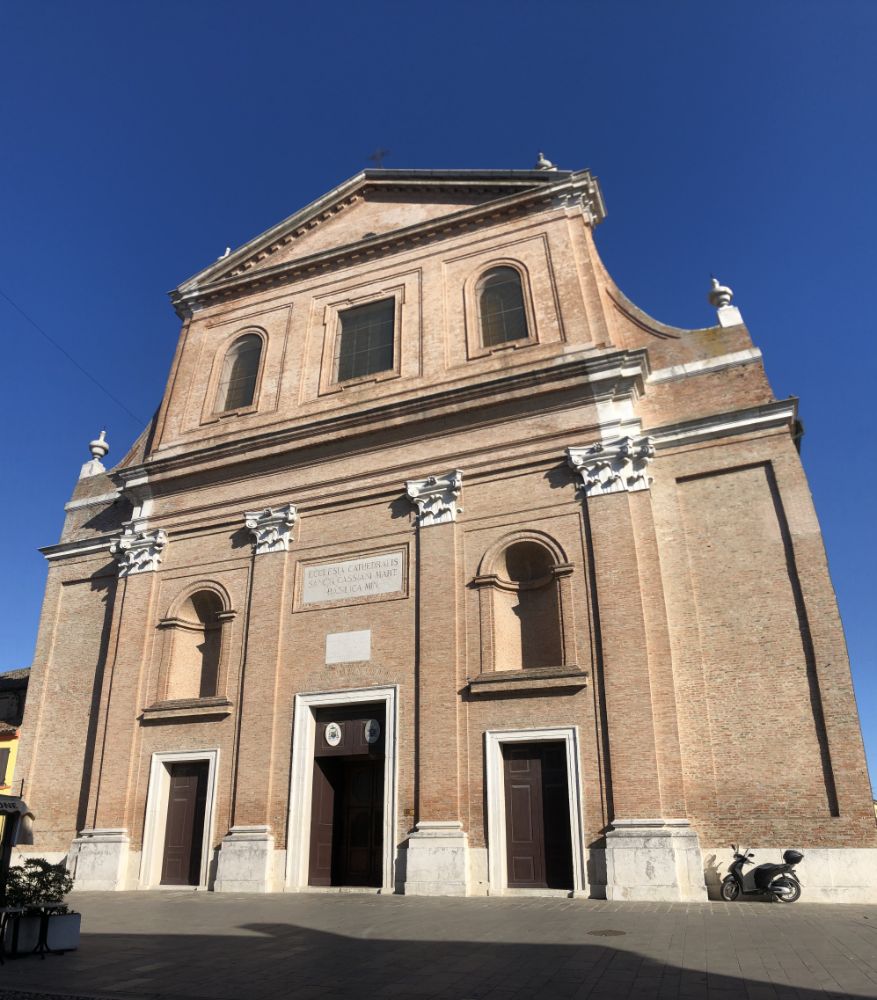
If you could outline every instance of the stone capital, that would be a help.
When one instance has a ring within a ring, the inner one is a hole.
[[[585,448],[567,447],[567,461],[571,468],[580,475],[584,494],[591,496],[622,492],[631,492],[648,489],[653,480],[646,470],[653,459],[655,451],[652,439],[647,436],[635,438],[626,436],[613,441],[596,443]]]
[[[417,509],[417,523],[419,527],[424,527],[456,521],[458,512],[462,511],[457,502],[462,488],[462,474],[458,469],[439,476],[430,476],[421,480],[406,481],[406,494]]]
[[[123,534],[110,544],[110,553],[118,561],[120,579],[138,573],[155,571],[161,562],[163,551],[168,543],[167,533],[160,529],[151,531],[140,529],[137,521],[129,521],[124,526]]]
[[[245,526],[253,535],[256,555],[279,551],[288,551],[292,529],[298,517],[297,510],[294,504],[290,503],[277,508],[269,508],[259,511],[245,513]]]

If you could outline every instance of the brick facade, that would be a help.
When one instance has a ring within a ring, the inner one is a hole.
[[[109,473],[92,464],[75,489],[60,543],[44,550],[50,565],[19,764],[37,821],[37,852],[69,855],[81,885],[110,888],[158,885],[174,760],[203,759],[211,767],[200,881],[220,889],[297,889],[306,886],[318,706],[367,704],[372,689],[390,733],[383,758],[384,890],[475,893],[509,891],[500,849],[509,831],[500,754],[505,743],[564,746],[574,858],[572,892],[619,898],[699,898],[709,851],[736,841],[837,851],[877,848],[873,809],[844,641],[816,518],[796,448],[796,402],[774,400],[758,353],[732,307],[716,327],[688,332],[659,324],[629,303],[604,271],[592,238],[604,209],[596,181],[588,172],[368,170],[182,285],[171,297],[184,324],[159,414],[129,454]],[[344,384],[336,379],[343,310],[388,298],[394,301],[393,361],[385,371]],[[478,278],[500,265],[518,273],[528,336],[486,349],[482,335]],[[324,600],[307,599],[308,570],[388,554],[395,590],[351,593]],[[251,405],[216,412],[227,350],[245,333],[258,333],[263,349]],[[434,475],[445,488],[437,518],[418,502],[412,484]],[[188,690],[202,637],[215,658],[206,688]],[[369,643],[368,654],[327,664],[329,644]],[[280,526],[267,542],[244,518],[261,514]],[[143,559],[138,564],[116,543],[124,529]],[[671,874],[652,877],[652,854]]]

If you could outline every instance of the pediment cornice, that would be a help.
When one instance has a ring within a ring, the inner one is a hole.
[[[414,171],[366,170],[203,271],[170,293],[175,309],[182,319],[200,308],[259,290],[283,285],[309,275],[321,273],[379,257],[520,214],[552,206],[581,209],[591,224],[598,224],[606,215],[598,181],[587,171],[555,173],[536,171]],[[489,196],[487,201],[433,219],[310,254],[272,266],[270,258],[298,239],[364,198],[373,191],[412,195],[412,201],[424,194],[476,194]]]

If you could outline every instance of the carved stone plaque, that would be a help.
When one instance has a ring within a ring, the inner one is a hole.
[[[301,591],[300,606],[330,602],[353,602],[387,594],[401,593],[404,589],[405,560],[403,550],[369,556],[365,556],[341,562],[304,566]]]

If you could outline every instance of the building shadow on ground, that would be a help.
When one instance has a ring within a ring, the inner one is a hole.
[[[356,937],[279,922],[242,924],[231,934],[161,933],[161,928],[138,934],[84,934],[79,951],[60,956],[7,961],[0,972],[0,1000],[36,994],[40,1000],[60,996],[169,1000],[241,1000],[323,1000],[393,998],[400,1000],[562,1000],[566,998],[719,998],[723,1000],[821,1000],[875,996],[875,983],[862,975],[861,984],[844,983],[849,992],[835,992],[812,971],[790,971],[789,962],[766,945],[742,947],[739,938],[724,957],[714,935],[707,950],[706,935],[667,924],[666,933],[660,929],[661,914],[655,913],[656,931],[649,931],[651,955],[662,952],[661,960],[645,956],[625,939],[644,935],[622,930],[623,920],[606,911],[592,928],[583,928],[581,943],[510,943],[431,939],[411,940],[403,928],[398,939],[372,938],[366,925]],[[709,934],[731,933],[723,923]]]

